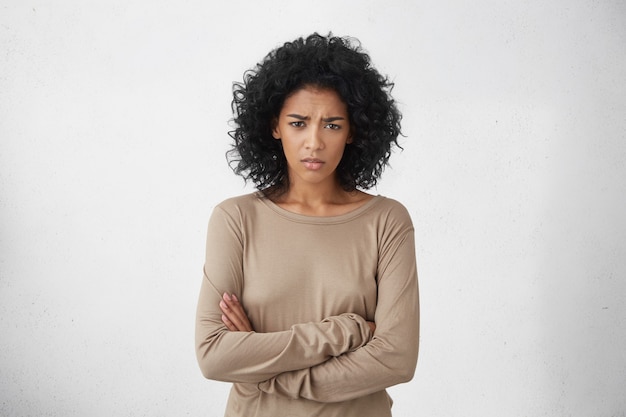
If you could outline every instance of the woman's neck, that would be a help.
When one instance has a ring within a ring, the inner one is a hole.
[[[337,216],[353,210],[368,201],[372,196],[363,192],[356,190],[349,192],[341,188],[337,182],[334,186],[324,186],[321,184],[308,184],[306,186],[290,184],[288,188],[281,194],[272,199],[275,204],[287,210],[295,213],[313,216]]]

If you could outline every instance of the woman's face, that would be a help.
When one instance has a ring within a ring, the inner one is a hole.
[[[285,101],[273,130],[273,137],[281,141],[288,166],[290,187],[302,184],[322,184],[331,182],[336,183],[335,171],[342,157],[346,144],[350,143],[352,139],[349,119],[346,105],[335,91],[331,89],[323,89],[307,86],[291,94]]]

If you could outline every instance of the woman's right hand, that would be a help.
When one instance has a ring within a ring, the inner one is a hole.
[[[230,331],[240,331],[249,332],[254,331],[242,305],[234,294],[230,295],[228,293],[224,293],[221,301],[220,302],[220,308],[222,311],[222,321]]]

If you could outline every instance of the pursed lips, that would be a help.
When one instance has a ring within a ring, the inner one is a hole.
[[[312,170],[317,170],[321,168],[324,163],[325,162],[321,160],[316,158],[303,158],[301,161],[307,169]]]

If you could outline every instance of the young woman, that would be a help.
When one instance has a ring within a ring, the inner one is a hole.
[[[375,185],[387,163],[393,146],[397,146],[401,117],[390,95],[392,84],[372,67],[368,56],[354,40],[316,34],[290,42],[273,51],[234,87],[234,146],[229,155],[235,172],[254,182],[259,191],[222,202],[214,210],[209,222],[204,273],[197,310],[196,331],[196,353],[204,377],[233,383],[225,416],[359,416],[391,416],[391,401],[384,388],[411,380],[416,366],[419,334],[419,304],[413,227],[407,210],[395,200],[362,192]]]

